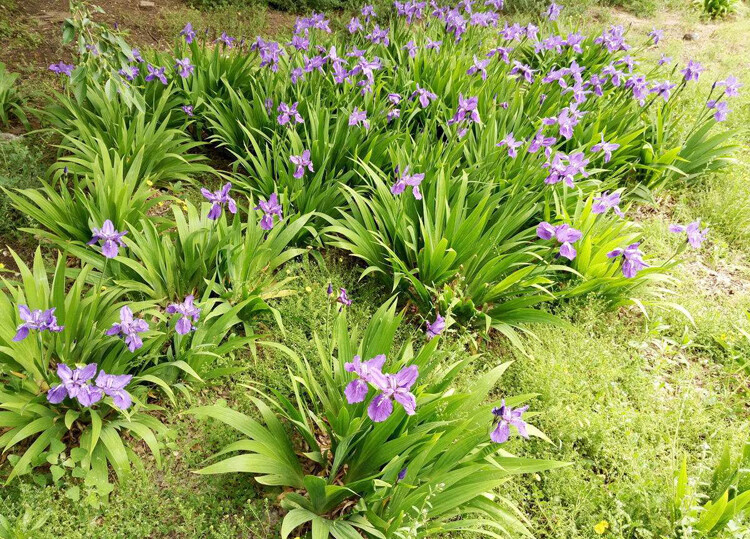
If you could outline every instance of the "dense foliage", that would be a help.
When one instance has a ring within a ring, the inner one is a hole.
[[[511,435],[546,437],[525,421],[528,395],[501,399],[493,392],[507,362],[477,377],[470,357],[455,357],[440,349],[440,335],[452,326],[462,331],[498,332],[520,349],[536,324],[563,324],[554,311],[562,302],[585,295],[601,296],[608,307],[668,305],[670,271],[686,248],[699,248],[708,231],[698,222],[670,227],[686,239],[667,261],[650,257],[639,226],[626,216],[634,203],[651,201],[657,190],[729,164],[734,147],[731,131],[716,131],[740,85],[734,77],[715,83],[702,111],[689,119],[676,104],[703,69],[693,60],[681,70],[666,57],[653,67],[641,64],[639,51],[659,44],[658,30],[630,45],[621,26],[590,36],[558,24],[561,6],[549,5],[540,24],[500,26],[501,0],[490,0],[480,7],[466,0],[454,7],[410,1],[380,13],[368,5],[338,33],[321,13],[297,20],[290,43],[239,40],[223,32],[215,41],[187,24],[170,52],[133,49],[119,30],[94,23],[87,5],[75,3],[63,39],[78,46],[77,64],[51,64],[64,86],[38,116],[60,141],[58,159],[39,188],[5,189],[15,208],[32,219],[28,231],[61,251],[51,272],[38,250],[31,268],[14,254],[21,280],[6,279],[0,299],[0,442],[12,466],[7,481],[29,472],[57,484],[67,472],[96,489],[91,503],[110,492],[109,468],[122,480],[138,457],[131,445],[141,439],[158,459],[167,428],[156,413],[199,384],[241,371],[237,355],[256,346],[259,333],[285,329],[272,300],[291,294],[282,266],[321,247],[343,249],[362,264],[362,277],[378,278],[394,292],[362,333],[348,325],[346,311],[357,299],[328,285],[331,308],[339,310],[332,332],[315,332],[318,361],[310,361],[276,341],[262,344],[285,353],[290,375],[289,388],[248,387],[262,422],[221,405],[193,408],[191,413],[224,421],[247,437],[224,448],[201,473],[248,472],[261,484],[285,489],[281,535],[310,532],[313,537],[429,537],[454,530],[497,536],[525,533],[524,514],[496,492],[513,474],[543,471],[559,464],[514,456],[502,448]],[[706,510],[720,514],[709,530],[748,497],[724,481]],[[396,344],[395,335],[407,311],[426,324],[426,344]]]

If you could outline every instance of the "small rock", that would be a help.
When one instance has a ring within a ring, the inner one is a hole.
[[[22,137],[21,136],[10,133],[0,132],[0,142],[7,142],[20,141]]]
[[[155,3],[152,1],[144,0],[140,0],[139,5],[140,8],[145,9],[152,9],[155,7]]]
[[[683,40],[688,41],[695,41],[699,39],[699,34],[695,32],[689,32],[685,34],[684,33]]]

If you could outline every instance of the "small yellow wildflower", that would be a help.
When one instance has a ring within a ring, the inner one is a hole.
[[[601,535],[602,535],[606,532],[609,527],[609,525],[608,521],[604,520],[602,520],[594,526],[594,530],[596,534]]]
[[[153,182],[150,180],[146,180],[146,184],[150,187],[154,186],[153,185]]]
[[[306,285],[305,290],[307,293],[311,293],[312,292],[312,288],[309,286],[307,286]]]

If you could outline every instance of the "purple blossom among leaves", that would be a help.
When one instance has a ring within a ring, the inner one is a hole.
[[[194,323],[198,322],[201,310],[194,305],[194,297],[192,294],[185,297],[185,300],[181,303],[171,303],[166,309],[167,314],[177,314],[181,315],[175,325],[175,329],[178,334],[184,335],[195,329]]]
[[[700,246],[706,239],[709,229],[708,227],[701,229],[701,221],[699,219],[687,225],[682,225],[674,224],[669,226],[669,231],[673,233],[685,233],[687,237],[687,241],[692,248],[699,248]]]
[[[168,81],[165,74],[166,67],[156,67],[148,63],[147,67],[148,73],[145,78],[145,82],[150,82],[158,79],[163,85],[167,85]]]
[[[27,305],[18,305],[19,313],[22,323],[17,327],[17,331],[12,340],[15,342],[20,342],[27,338],[31,330],[41,332],[46,331],[57,332],[61,332],[65,327],[58,325],[55,313],[55,308],[51,308],[46,310],[30,310]]]
[[[201,189],[201,193],[212,205],[207,216],[209,220],[217,220],[221,216],[223,207],[226,205],[229,212],[236,215],[237,209],[236,202],[229,194],[232,187],[231,182],[227,182],[221,189],[215,192],[212,192],[204,188]]]
[[[501,141],[496,144],[496,146],[500,147],[507,146],[508,157],[515,158],[518,153],[516,149],[523,145],[523,141],[516,141],[512,132],[504,137]]]
[[[50,388],[47,394],[47,400],[53,404],[59,404],[66,398],[77,399],[81,405],[88,407],[102,399],[102,391],[98,388],[93,387],[88,383],[96,374],[98,367],[97,363],[91,363],[73,370],[63,363],[57,363],[57,374],[61,383]]]
[[[298,102],[294,102],[291,106],[283,102],[278,105],[277,111],[280,113],[277,117],[277,121],[279,125],[285,125],[293,123],[304,123],[304,120],[297,110],[298,106]]]
[[[504,443],[510,438],[510,425],[514,426],[522,438],[528,438],[527,425],[522,419],[522,415],[528,409],[528,405],[520,408],[514,409],[506,405],[503,399],[500,407],[493,408],[492,413],[495,416],[494,421],[495,428],[490,435],[491,440],[496,443]]]
[[[190,58],[186,58],[181,59],[177,59],[175,65],[175,69],[182,78],[186,78],[190,76],[195,70],[195,66],[191,64]]]
[[[611,160],[612,152],[616,150],[620,147],[620,144],[607,142],[604,139],[604,134],[600,132],[600,142],[591,147],[591,152],[593,153],[604,152],[604,162],[607,163]]]
[[[690,60],[685,68],[681,70],[681,74],[682,73],[686,82],[693,81],[698,81],[700,75],[704,70],[703,66],[699,63],[693,60]]]
[[[132,310],[127,306],[123,306],[120,311],[120,322],[113,324],[111,328],[107,330],[106,335],[111,336],[117,335],[122,337],[127,345],[129,350],[133,352],[143,346],[143,342],[139,334],[148,331],[149,327],[148,323],[143,319],[134,317]]]
[[[71,77],[75,66],[71,64],[67,64],[61,61],[55,64],[51,64],[48,69],[53,72]]]
[[[632,244],[625,248],[619,248],[607,253],[607,258],[614,259],[621,257],[623,258],[622,267],[622,273],[627,278],[634,278],[638,272],[650,266],[643,261],[643,254],[639,247],[640,243],[638,242]]]
[[[122,410],[127,410],[132,404],[132,396],[124,389],[131,381],[134,376],[127,374],[120,375],[108,374],[101,369],[95,381],[97,389],[113,399],[113,404],[118,408]]]
[[[107,258],[115,258],[118,254],[119,248],[125,245],[122,239],[127,233],[127,231],[120,232],[114,229],[114,225],[111,220],[106,219],[101,228],[92,228],[92,238],[87,245],[93,245],[102,241],[102,254]]]
[[[427,339],[431,340],[441,334],[445,330],[446,324],[445,318],[438,313],[437,312],[436,318],[433,323],[427,322],[426,327],[426,331]]]
[[[540,223],[537,227],[537,236],[542,239],[547,240],[554,239],[561,244],[559,251],[559,255],[570,260],[574,260],[577,255],[576,249],[571,245],[576,242],[582,237],[582,232],[566,224],[554,226],[545,221]]]
[[[186,43],[191,44],[194,40],[196,36],[196,33],[193,28],[192,24],[189,21],[181,31],[180,35],[184,37]]]
[[[625,216],[619,206],[621,200],[621,196],[619,192],[610,193],[606,191],[594,198],[591,211],[595,214],[605,214],[610,208],[618,216],[622,218]]]
[[[367,117],[367,112],[358,108],[355,108],[350,115],[348,121],[348,126],[363,126],[366,130],[370,128],[370,123]]]
[[[305,172],[306,167],[310,172],[314,172],[313,164],[310,158],[311,154],[310,150],[305,150],[299,155],[294,155],[290,156],[290,162],[296,166],[295,171],[293,177],[298,179],[302,178]]]
[[[340,288],[338,297],[336,298],[336,302],[342,306],[339,309],[340,312],[344,306],[351,306],[352,301],[349,297],[346,288]]]
[[[421,200],[422,196],[419,187],[425,176],[425,173],[413,174],[409,174],[409,166],[408,166],[399,174],[399,167],[396,168],[396,174],[399,175],[397,181],[391,186],[391,192],[395,195],[399,195],[403,193],[407,187],[412,187],[412,192],[415,199]]]
[[[273,219],[274,215],[278,217],[279,222],[283,220],[282,207],[278,202],[278,197],[277,193],[272,193],[267,201],[259,200],[258,206],[253,209],[265,212],[260,222],[260,227],[264,230],[271,230],[275,224]]]

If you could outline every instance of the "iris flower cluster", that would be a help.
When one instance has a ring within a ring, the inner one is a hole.
[[[61,383],[50,388],[47,394],[47,400],[53,404],[58,404],[68,398],[77,400],[81,406],[90,407],[100,401],[105,395],[112,398],[114,406],[122,410],[128,409],[132,403],[132,397],[125,389],[132,379],[132,375],[118,375],[108,374],[102,368],[97,376],[98,365],[94,362],[72,370],[67,364],[57,363],[57,374]],[[95,382],[91,385],[91,381],[96,376]]]

